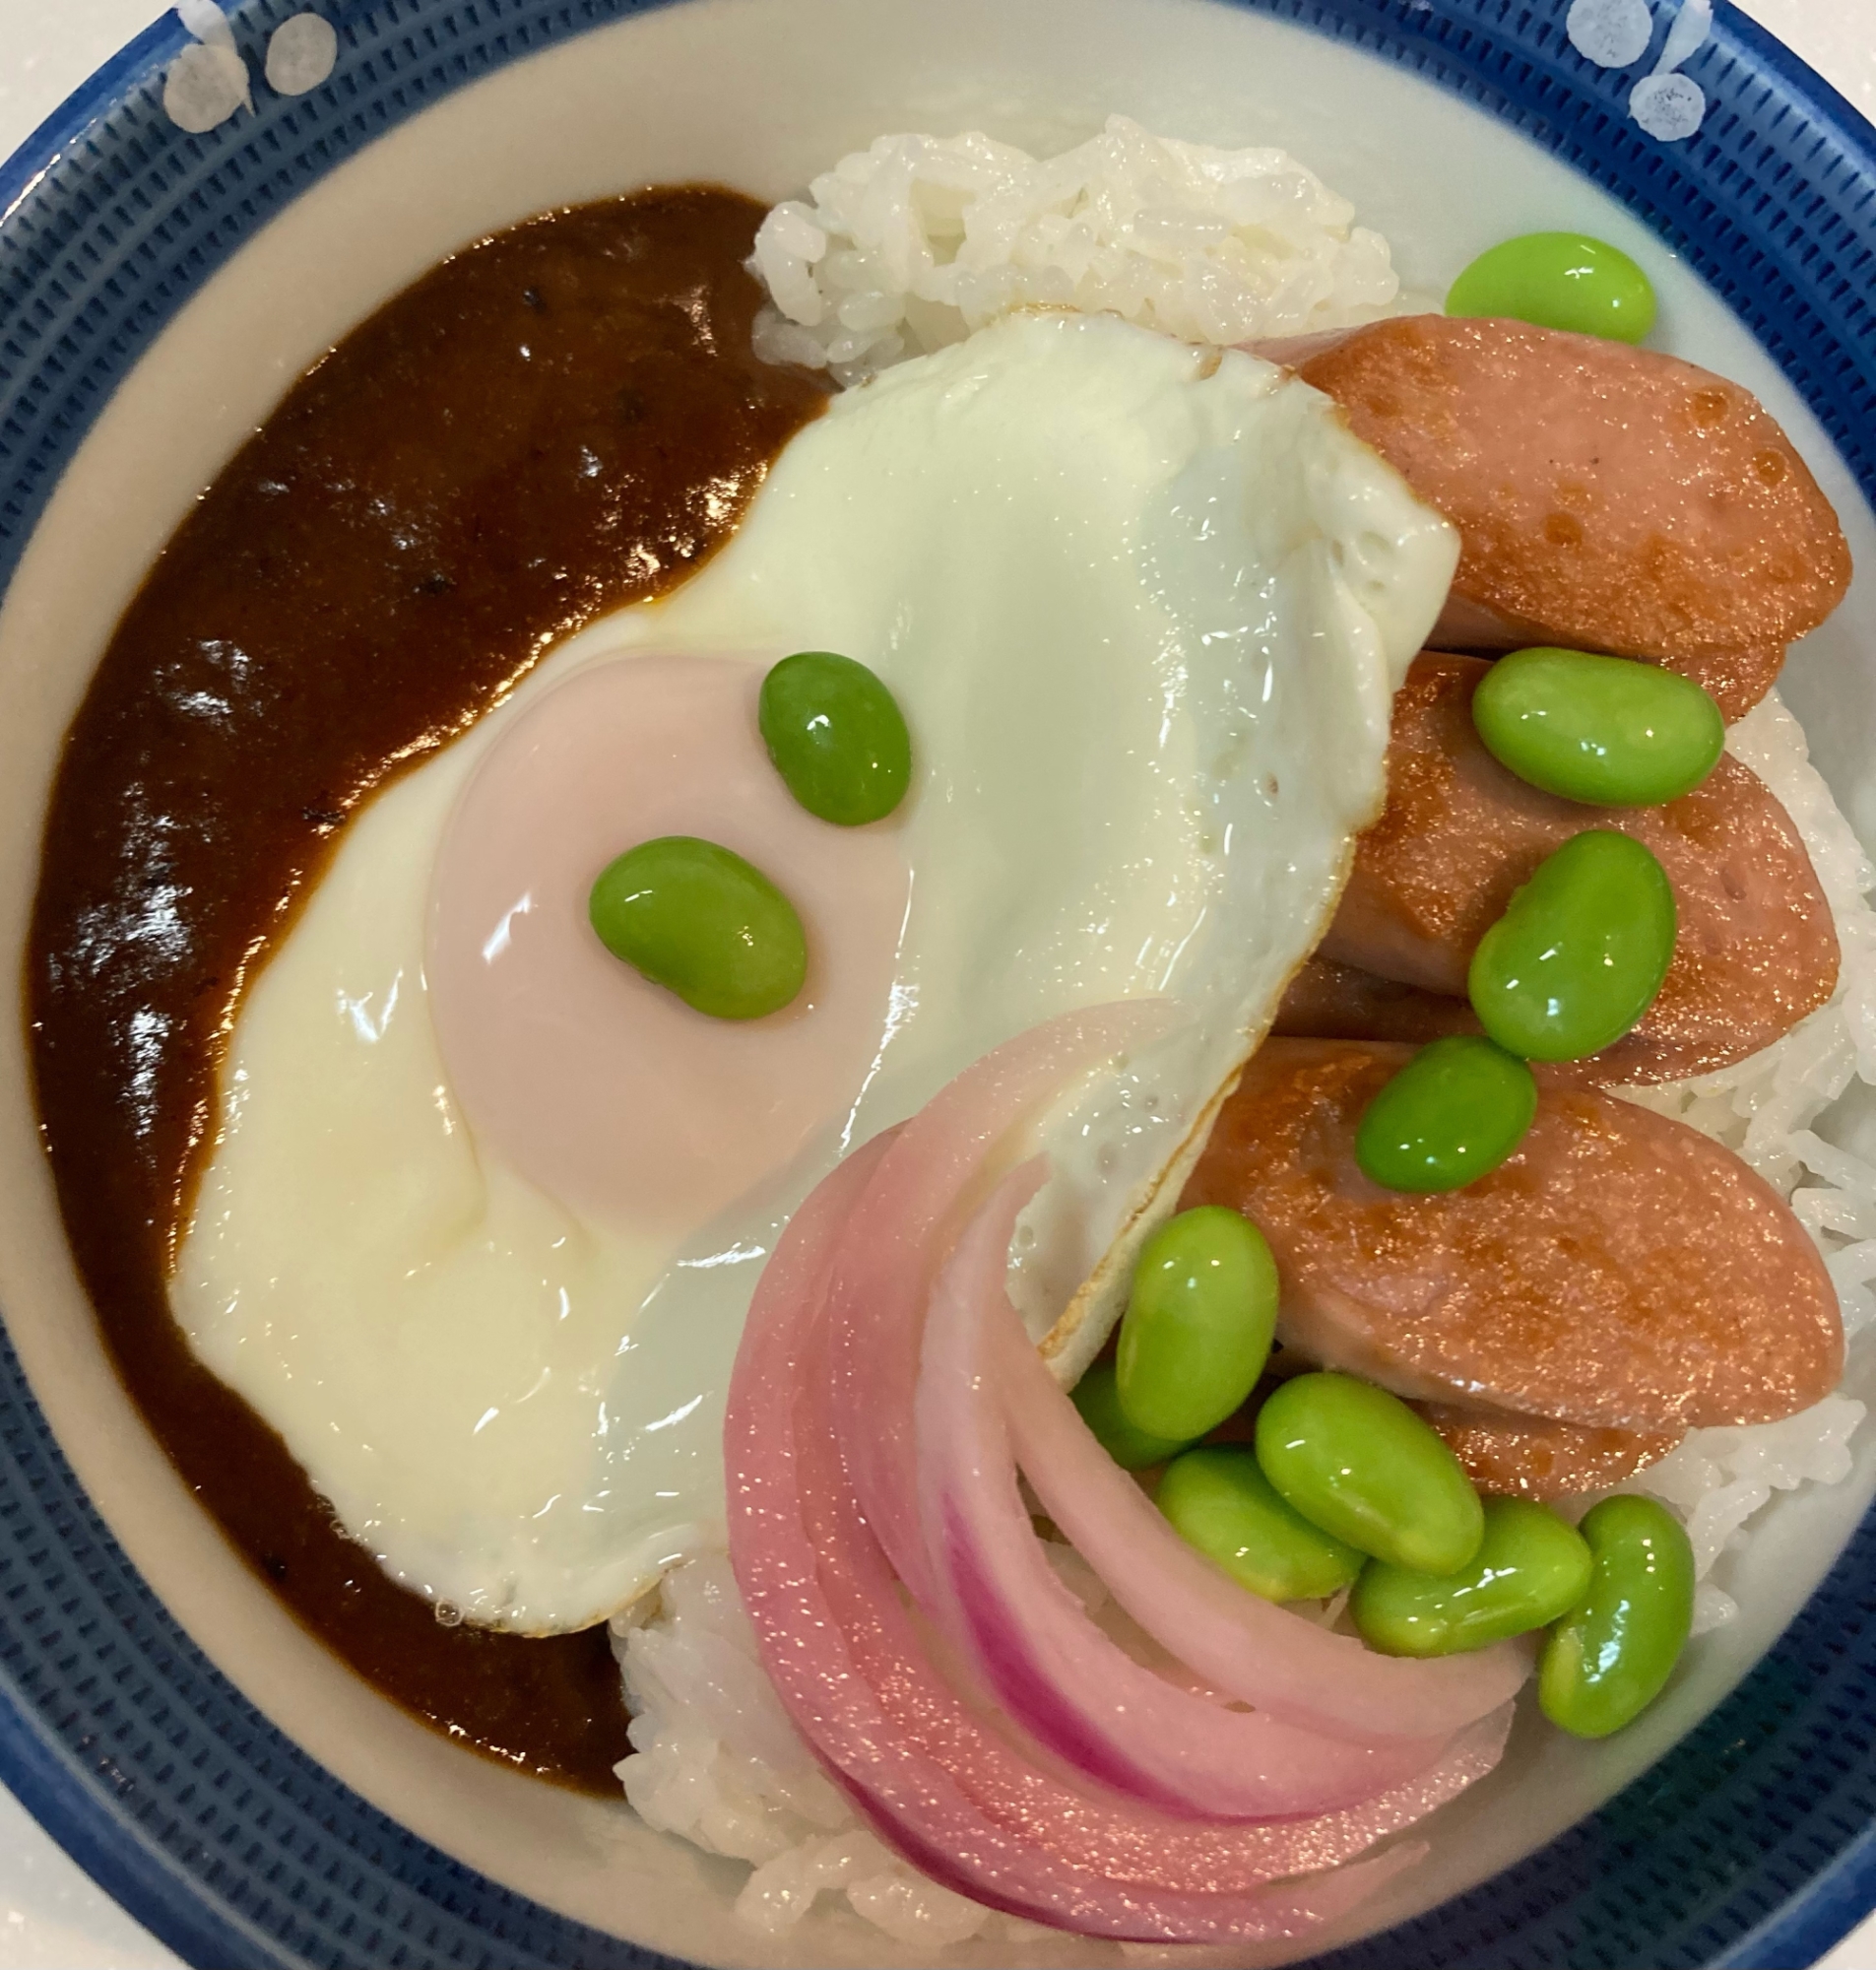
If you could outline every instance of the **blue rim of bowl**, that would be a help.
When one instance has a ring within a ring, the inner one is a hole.
[[[457,1963],[491,1970],[649,1970],[670,1960],[557,1915],[461,1866],[367,1805],[263,1719],[201,1654],[136,1573],[63,1460],[8,1342],[0,1337],[0,1776],[87,1872],[175,1952],[198,1967]],[[10,576],[52,486],[105,400],[177,307],[250,235],[305,185],[393,124],[508,61],[660,0],[326,0],[343,44],[331,100],[275,98],[256,81],[256,115],[192,139],[162,120],[161,74],[189,37],[168,14],[99,70],[0,167],[0,577]],[[1496,1878],[1400,1927],[1315,1960],[1318,1970],[1627,1969],[1789,1970],[1821,1955],[1876,1903],[1876,1511],[1779,1643],[1716,1711],[1606,1807]],[[1560,0],[1226,0],[1382,56],[1512,125],[1620,198],[1732,305],[1807,400],[1873,504],[1876,500],[1876,130],[1787,50],[1722,0],[1711,41],[1687,66],[1710,99],[1707,127],[1689,145],[1657,146],[1627,120],[1625,94],[1649,63],[1615,74],[1591,69],[1566,43]],[[231,11],[245,49],[305,0],[256,0]],[[136,171],[155,168],[163,196],[109,203]],[[137,240],[162,246],[133,266]]]

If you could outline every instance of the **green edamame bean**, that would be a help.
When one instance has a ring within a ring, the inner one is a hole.
[[[1371,1647],[1393,1656],[1431,1657],[1468,1651],[1550,1624],[1580,1602],[1591,1576],[1591,1553],[1581,1535],[1553,1512],[1526,1499],[1495,1498],[1484,1501],[1484,1535],[1477,1556],[1465,1570],[1444,1579],[1377,1561],[1364,1570],[1350,1604],[1358,1628]]]
[[[911,743],[903,716],[889,689],[867,666],[832,652],[802,652],[784,659],[768,672],[759,694],[758,725],[770,757],[798,803],[818,818],[843,825],[859,825],[882,819],[897,807],[910,783]]]
[[[589,897],[589,918],[596,933],[612,952],[705,1015],[728,1019],[751,1019],[778,1011],[795,1000],[807,976],[805,930],[792,904],[761,872],[726,847],[690,836],[669,836],[644,842],[615,859],[595,882]]]
[[[1071,1392],[1071,1398],[1083,1420],[1114,1461],[1126,1470],[1132,1471],[1166,1463],[1186,1447],[1187,1439],[1164,1439],[1135,1428],[1120,1406],[1114,1360],[1105,1358],[1091,1365]]]
[[[1673,954],[1677,923],[1673,891],[1661,865],[1644,843],[1611,830],[1590,830],[1577,835],[1549,856],[1514,895],[1504,915],[1487,931],[1471,960],[1468,976],[1469,999],[1488,1035],[1509,1051],[1529,1060],[1562,1061],[1595,1054],[1631,1029],[1657,994]]]
[[[1311,1523],[1283,1500],[1251,1452],[1235,1444],[1204,1444],[1170,1463],[1153,1496],[1180,1538],[1222,1566],[1236,1582],[1268,1600],[1316,1600],[1341,1592],[1361,1569],[1365,1556]]]
[[[1393,1190],[1428,1193],[1461,1188],[1495,1169],[1515,1151],[1534,1117],[1538,1093],[1528,1066],[1487,1038],[1456,1034],[1427,1044],[1382,1087],[1362,1116],[1355,1140],[1359,1166],[1374,1181]]]
[[[1642,661],[1539,646],[1514,652],[1493,663],[1473,696],[1473,722],[1483,742],[1500,763],[1532,785],[1570,800],[1610,807],[1649,807],[1676,799],[1704,781],[1721,755],[1725,735],[1722,715],[1714,699],[1695,682]]]
[[[1353,1580],[1363,1567],[1365,1555],[1308,1522],[1281,1497],[1261,1472],[1251,1449],[1219,1445],[1191,1449],[1171,1463],[1156,1488],[1156,1503],[1180,1536],[1251,1591],[1275,1603],[1334,1595]]]
[[[1262,1234],[1237,1212],[1215,1205],[1180,1213],[1154,1232],[1140,1253],[1119,1336],[1116,1387],[1123,1412],[1136,1428],[1163,1439],[1195,1440],[1235,1412],[1250,1394],[1268,1357],[1279,1292],[1274,1261]]]
[[[1484,1525],[1481,1501],[1446,1442],[1402,1402],[1379,1388],[1331,1371],[1298,1375],[1275,1390],[1259,1413],[1255,1439],[1258,1463],[1278,1492],[1306,1519],[1342,1542],[1380,1559],[1426,1574],[1449,1575],[1469,1564],[1479,1550]]]
[[[1656,315],[1655,296],[1647,275],[1633,259],[1610,244],[1580,233],[1549,231],[1519,236],[1492,247],[1470,263],[1454,284],[1445,305],[1448,316],[1487,316],[1517,319],[1547,327],[1638,343],[1650,332]]]
[[[1602,1738],[1626,1726],[1661,1691],[1690,1634],[1696,1586],[1693,1552],[1685,1531],[1666,1509],[1651,1499],[1619,1494],[1598,1504],[1585,1518],[1580,1529],[1592,1556],[1592,1572],[1585,1594],[1553,1630],[1539,1658],[1539,1705],[1552,1722],[1579,1737]]]

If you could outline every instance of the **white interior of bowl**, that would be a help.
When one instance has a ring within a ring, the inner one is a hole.
[[[1860,565],[1876,566],[1876,530],[1846,472],[1797,399],[1723,306],[1612,201],[1490,119],[1379,61],[1210,0],[689,0],[527,59],[440,103],[331,173],[251,243],[177,317],[110,403],[57,491],[0,611],[0,938],[17,980],[35,874],[41,810],[62,734],[123,605],[192,499],[296,376],[349,327],[449,250],[545,208],[661,181],[709,178],[773,199],[882,130],[978,128],[1042,151],[1079,140],[1117,109],[1161,132],[1226,144],[1278,143],[1312,165],[1391,239],[1407,286],[1436,295],[1483,244],[1538,227],[1582,227],[1627,247],[1650,268],[1663,303],[1658,344],[1749,384],[1782,420],[1841,511]],[[208,1654],[274,1721],[372,1802],[454,1856],[550,1906],[662,1950],[714,1963],[877,1964],[922,1961],[846,1914],[816,1915],[780,1944],[737,1926],[728,1903],[744,1871],[645,1831],[627,1811],[545,1788],[451,1746],[362,1686],[306,1635],[232,1556],[154,1445],[107,1364],[68,1258],[35,1134],[19,1018],[0,1047],[0,1302],[34,1388],[81,1478],[138,1565]],[[1367,1910],[1360,1930],[1401,1917],[1477,1881],[1553,1836],[1651,1761],[1739,1678],[1821,1577],[1876,1487],[1876,1427],[1866,1428],[1851,1480],[1776,1502],[1730,1579],[1743,1617],[1696,1646],[1669,1695],[1630,1733],[1590,1747],[1525,1722],[1505,1769],[1434,1821],[1434,1854]],[[1785,693],[1864,840],[1876,840],[1876,590],[1867,577],[1786,673]],[[1114,1948],[1060,1937],[1025,1949],[1024,1963],[1115,1963]],[[945,1962],[1010,1962],[1008,1946],[962,1945]],[[1876,1384],[1866,1360],[1852,1379],[1867,1400]],[[1290,1950],[1213,1960],[1282,1961]]]

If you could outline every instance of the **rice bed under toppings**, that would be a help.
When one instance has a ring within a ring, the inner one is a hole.
[[[1825,1141],[1810,1126],[1857,1081],[1876,1087],[1876,916],[1867,899],[1876,871],[1808,756],[1803,729],[1774,692],[1728,732],[1727,750],[1765,782],[1798,827],[1833,915],[1843,957],[1834,999],[1771,1046],[1725,1070],[1685,1082],[1617,1090],[1630,1100],[1676,1118],[1728,1147],[1779,1192],[1825,1255],[1850,1341],[1876,1320],[1876,1166]],[[1838,1393],[1795,1416],[1768,1424],[1696,1430],[1671,1455],[1619,1488],[1652,1493],[1674,1508],[1688,1526],[1700,1578],[1695,1633],[1719,1626],[1737,1614],[1736,1603],[1711,1577],[1718,1560],[1744,1541],[1744,1523],[1779,1491],[1806,1482],[1837,1483],[1850,1474],[1848,1439],[1866,1412],[1864,1404]]]
[[[974,132],[955,137],[885,135],[811,181],[808,199],[782,202],[764,218],[749,265],[773,297],[756,324],[755,349],[763,359],[828,368],[843,385],[961,338],[999,316],[1027,305],[1113,313],[1189,341],[1221,345],[1357,325],[1389,311],[1400,293],[1385,238],[1353,224],[1355,208],[1280,149],[1226,150],[1156,137],[1124,116],[1111,116],[1101,136],[1048,161]]]

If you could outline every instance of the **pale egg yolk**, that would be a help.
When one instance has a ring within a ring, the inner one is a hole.
[[[504,732],[468,784],[441,847],[434,884],[427,969],[432,1016],[454,1091],[478,1135],[543,1189],[599,1221],[680,1237],[692,1233],[845,1120],[879,1042],[911,883],[897,817],[859,829],[834,826],[798,807],[767,755],[756,727],[756,700],[766,664],[744,658],[649,653],[592,666],[540,698]],[[699,1014],[606,951],[587,919],[591,883],[617,854],[645,840],[677,833],[728,846],[766,874],[793,903],[807,931],[810,962],[805,990],[785,1011],[746,1022]]]

